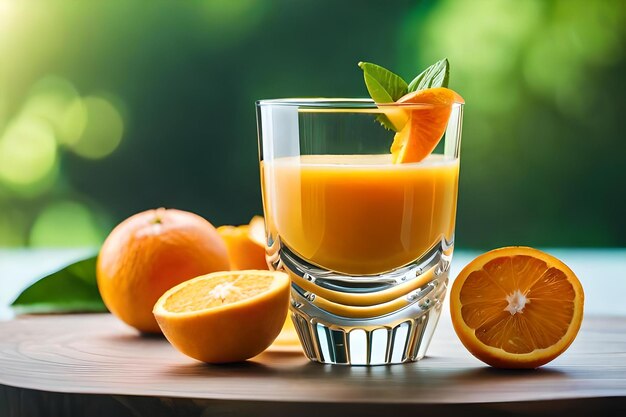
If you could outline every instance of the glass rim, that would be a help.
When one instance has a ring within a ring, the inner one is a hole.
[[[437,107],[440,105],[421,103],[396,103],[396,102],[376,104],[371,98],[328,98],[321,97],[317,98],[289,98],[265,99],[257,100],[255,103],[257,107],[266,106],[280,106],[295,107],[309,109],[368,109],[375,110],[395,108],[430,108]],[[454,107],[464,106],[463,102],[455,101],[453,104]]]

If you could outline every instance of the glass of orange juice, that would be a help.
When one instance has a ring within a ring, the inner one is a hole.
[[[288,272],[292,279],[291,302],[292,319],[306,355],[312,360],[323,363],[363,365],[388,364],[415,361],[424,356],[438,320],[445,295],[454,243],[463,103],[454,103],[442,138],[433,152],[421,162],[393,164],[390,146],[394,134],[375,121],[381,117],[396,118],[410,114],[414,125],[427,124],[430,105],[388,104],[380,107],[368,99],[277,99],[257,101],[257,114],[262,191],[267,233],[266,256],[272,268]]]

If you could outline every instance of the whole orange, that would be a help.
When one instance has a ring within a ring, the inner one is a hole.
[[[106,306],[112,313],[126,323],[142,332],[151,333],[160,333],[159,327],[152,313],[153,305],[166,291],[182,282],[201,275],[230,269],[226,245],[212,224],[198,215],[180,210],[159,208],[135,214],[118,225],[106,239],[100,251],[97,264],[97,279],[99,291]]]

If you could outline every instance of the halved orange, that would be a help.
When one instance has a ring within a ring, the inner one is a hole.
[[[259,216],[254,216],[248,225],[233,226],[227,225],[218,227],[217,231],[221,235],[227,246],[231,269],[238,270],[253,269],[264,270],[268,269],[265,256],[265,222],[263,217]],[[272,348],[279,350],[288,350],[299,351],[301,347],[294,325],[290,316],[288,315],[285,321],[282,331],[273,343]]]
[[[453,283],[450,300],[452,323],[461,341],[474,356],[492,366],[502,368],[535,368],[545,364],[557,357],[569,347],[578,333],[583,316],[584,292],[579,280],[569,267],[551,255],[529,247],[506,247],[488,252],[476,258],[465,267]]]
[[[452,90],[442,87],[436,87],[412,92],[400,98],[395,104],[419,105],[406,110],[408,114],[408,119],[394,137],[393,143],[391,147],[392,159],[394,163],[400,163],[419,162],[428,156],[435,148],[445,132],[452,109],[452,105],[456,102],[463,103],[464,101],[461,96]],[[397,113],[392,120],[398,120]]]
[[[235,270],[258,269],[269,269],[265,259],[265,250],[264,241],[265,229],[263,217],[255,216],[248,225],[233,226],[227,225],[218,227],[217,230],[225,242],[227,248],[231,269]]]
[[[249,232],[248,230],[249,239],[258,245],[264,248],[266,243],[266,232],[265,221],[263,217],[257,215],[252,218],[249,223]]]
[[[286,273],[274,271],[249,270],[218,272],[198,277],[180,284],[166,292],[155,304],[153,312],[163,333],[173,346],[183,353],[198,360],[209,363],[222,363],[243,361],[260,353],[268,347],[280,333],[288,310],[290,281]]]

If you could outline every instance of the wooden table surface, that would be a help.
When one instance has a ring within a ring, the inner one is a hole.
[[[414,364],[372,367],[349,367],[313,364],[298,353],[267,352],[243,364],[212,366],[197,362],[178,353],[163,338],[141,336],[108,314],[47,316],[24,316],[0,322],[0,415],[21,416],[56,415],[150,416],[171,415],[183,416],[236,415],[276,416],[291,413],[331,416],[342,415],[376,416],[401,413],[419,414],[433,412],[454,415],[461,413],[473,415],[626,415],[626,316],[604,314],[593,310],[587,312],[579,335],[568,351],[547,366],[534,371],[502,371],[487,367],[467,353],[453,332],[446,309],[426,358]],[[592,277],[609,282],[626,278],[620,274],[626,258],[619,264],[617,277]],[[617,284],[604,286],[608,293],[616,293]],[[587,277],[581,277],[589,298],[597,295],[588,293]]]

